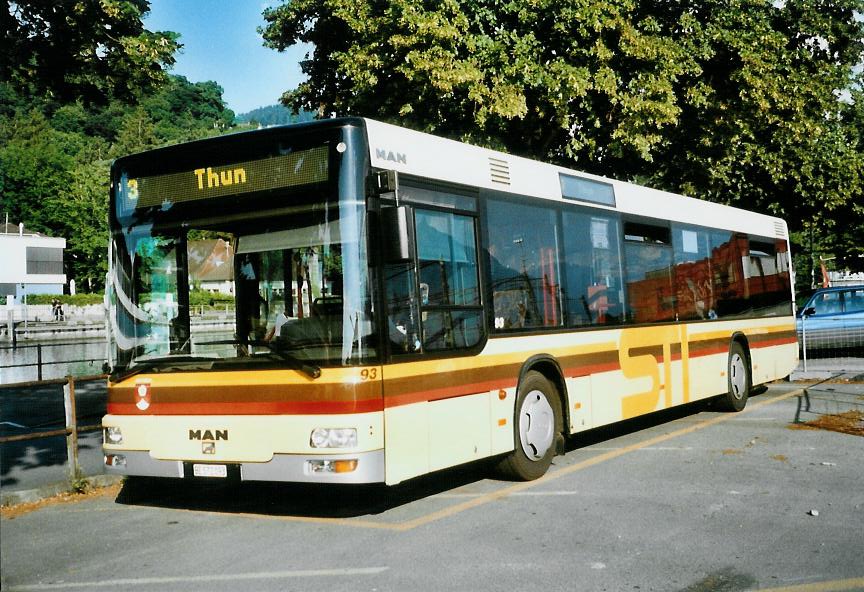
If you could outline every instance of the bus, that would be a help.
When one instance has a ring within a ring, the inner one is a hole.
[[[541,477],[572,434],[710,397],[731,411],[743,409],[753,386],[787,376],[798,362],[787,224],[781,219],[588,174],[361,118],[341,118],[263,129],[166,147],[117,159],[111,170],[108,305],[111,368],[103,436],[105,471],[124,476],[388,485],[474,460],[491,459],[508,478],[527,480]]]

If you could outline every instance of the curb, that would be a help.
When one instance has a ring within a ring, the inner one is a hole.
[[[844,372],[832,371],[822,371],[796,371],[791,373],[789,378],[790,382],[808,381],[819,381],[828,380],[835,376]]]
[[[8,491],[0,491],[0,506],[6,507],[26,503],[33,503],[64,493],[69,493],[73,491],[68,482],[64,482],[45,486],[35,489],[24,490],[7,492]],[[122,481],[122,477],[114,475],[96,475],[85,478],[91,488],[98,488],[111,486]]]

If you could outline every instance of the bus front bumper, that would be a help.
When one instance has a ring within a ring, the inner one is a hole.
[[[269,462],[205,463],[177,460],[163,460],[152,457],[150,452],[104,449],[104,471],[113,475],[177,478],[220,478],[238,474],[241,481],[255,481],[356,484],[385,482],[384,450],[328,455],[275,454]]]

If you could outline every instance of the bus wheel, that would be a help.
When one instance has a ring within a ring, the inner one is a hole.
[[[514,449],[499,465],[499,471],[509,478],[526,481],[537,479],[546,473],[556,453],[556,443],[562,428],[560,401],[555,387],[539,372],[529,371],[521,382],[516,397],[514,428]]]
[[[719,407],[724,410],[731,411],[742,411],[746,405],[752,385],[752,380],[749,362],[744,349],[742,345],[736,341],[731,343],[728,362],[727,375],[728,392],[719,398]]]

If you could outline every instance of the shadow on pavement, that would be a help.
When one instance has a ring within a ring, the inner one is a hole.
[[[490,478],[499,478],[494,471],[496,459],[488,459],[419,477],[391,487],[382,484],[360,485],[304,484],[250,482],[198,479],[127,478],[116,500],[118,504],[228,513],[239,513],[280,516],[327,518],[348,518],[381,514],[394,508]],[[711,401],[700,401],[582,433],[567,442],[566,452],[697,414],[710,408]],[[762,388],[753,393],[754,397],[767,389]]]
[[[0,388],[0,436],[14,436],[59,429],[65,427],[65,415],[63,397],[63,386],[59,384],[46,384],[36,386]],[[0,444],[0,487],[12,489],[27,489],[41,486],[55,479],[56,470],[67,465],[66,441],[64,436],[43,438]],[[106,392],[104,381],[83,381],[76,384],[76,403],[78,425],[98,425],[105,412]],[[98,444],[92,444],[86,434],[79,434],[79,457],[97,449],[101,461],[101,435]]]
[[[426,475],[391,487],[381,484],[359,485],[309,484],[226,481],[215,482],[198,479],[127,478],[115,501],[120,504],[227,513],[257,514],[261,515],[326,518],[348,518],[380,514],[397,507],[487,478],[490,474],[491,465],[488,460]]]

